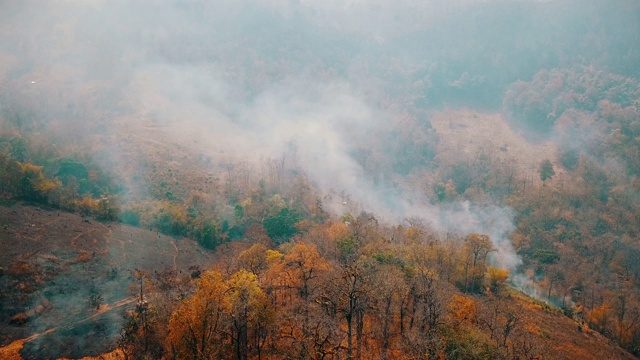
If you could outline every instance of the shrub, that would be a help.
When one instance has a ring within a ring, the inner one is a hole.
[[[89,195],[85,195],[83,198],[75,200],[74,203],[79,212],[84,215],[89,215],[98,211],[100,206],[99,200],[93,198]]]
[[[168,235],[186,235],[188,216],[187,212],[177,204],[165,203],[159,214],[156,214],[155,225],[159,230],[161,232]]]
[[[208,221],[202,223],[193,230],[193,235],[200,245],[208,249],[214,249],[221,244],[222,240],[218,226],[212,222]]]
[[[563,150],[560,155],[560,161],[563,166],[568,170],[573,171],[577,168],[579,161],[580,156],[578,151],[574,149],[566,149],[568,150]]]
[[[133,226],[139,226],[140,222],[140,214],[132,210],[128,209],[122,212],[119,217],[119,221],[125,224]]]

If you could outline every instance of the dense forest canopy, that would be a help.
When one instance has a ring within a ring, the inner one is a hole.
[[[6,1],[0,6],[0,197],[10,203],[18,201],[155,231],[188,241],[194,240],[216,259],[213,269],[193,268],[188,276],[173,269],[163,275],[112,264],[140,287],[138,305],[121,325],[120,350],[134,357],[234,358],[368,358],[373,357],[522,358],[559,353],[523,306],[517,289],[542,302],[533,305],[580,323],[575,328],[596,330],[635,356],[640,354],[640,6],[633,0],[554,0],[358,1],[272,0]],[[46,288],[56,275],[25,277],[28,260],[0,264],[0,281],[26,304],[18,306],[10,295],[0,296],[0,344],[7,344],[40,313],[27,310],[43,297],[58,307]],[[44,345],[24,349],[46,356],[62,356]],[[7,223],[1,239],[17,238]],[[90,303],[98,308],[102,297],[93,292]],[[201,323],[203,333],[194,334],[189,324]]]

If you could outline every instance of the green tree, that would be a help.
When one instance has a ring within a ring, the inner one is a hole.
[[[10,154],[13,158],[20,162],[24,162],[27,160],[28,156],[29,149],[27,141],[21,137],[17,137],[10,140],[9,144],[11,149]]]
[[[451,178],[455,186],[455,189],[458,194],[463,194],[468,188],[472,186],[473,182],[471,172],[468,165],[462,163],[454,166],[454,167],[451,173]]]
[[[89,176],[88,168],[82,163],[76,160],[68,158],[59,160],[59,168],[56,174],[56,177],[60,178],[64,185],[68,181],[67,179],[72,176],[76,178],[78,181],[87,180]]]
[[[193,223],[192,235],[195,237],[199,244],[208,249],[214,249],[222,243],[222,238],[217,224],[213,221],[202,219],[198,219]]]
[[[546,159],[541,163],[540,170],[540,178],[543,182],[543,186],[545,184],[547,180],[552,178],[555,174],[555,172],[553,168],[553,165],[550,160]]]
[[[0,173],[0,194],[3,194],[11,196],[15,196],[19,193],[22,175],[21,169],[17,162],[4,154],[0,154],[0,169],[4,169]]]
[[[299,231],[294,225],[301,220],[297,211],[288,208],[284,208],[275,215],[267,217],[264,221],[263,225],[268,236],[278,243],[281,243],[287,241]]]

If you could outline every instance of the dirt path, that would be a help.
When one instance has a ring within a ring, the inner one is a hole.
[[[106,230],[107,234],[106,237],[107,241],[112,238],[113,232],[110,228],[111,227],[104,225],[106,224],[100,223],[98,222],[97,224],[102,227],[102,228]]]
[[[106,244],[110,244],[111,240],[114,239],[113,236],[113,230],[108,226],[102,223],[98,223],[99,226],[106,230],[105,239]],[[120,244],[121,252],[122,250],[122,255],[126,261],[127,258],[127,254],[125,248],[125,240],[123,239],[115,239]]]
[[[173,256],[173,266],[174,270],[178,271],[177,262],[177,257],[179,254],[179,250],[176,243],[175,239],[171,238],[170,237],[170,242],[173,247],[175,251],[175,253]]]
[[[93,233],[97,229],[90,229],[90,230],[82,232],[75,236],[71,239],[71,246],[75,248],[76,247],[76,243],[79,238],[85,235]]]

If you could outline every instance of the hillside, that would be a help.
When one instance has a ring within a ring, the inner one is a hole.
[[[0,358],[124,357],[128,359],[301,359],[308,360],[417,359],[486,360],[640,357],[640,2],[633,0],[434,0],[135,0],[2,0],[0,8]]]
[[[582,322],[577,322],[564,316],[559,309],[551,307],[545,303],[534,300],[522,294],[515,294],[513,301],[519,304],[523,310],[524,320],[531,336],[540,338],[545,344],[546,349],[544,358],[553,359],[635,359],[635,357],[614,344],[608,339],[599,333],[589,328]]]
[[[82,357],[111,351],[115,347],[125,310],[134,308],[136,301],[136,283],[133,275],[136,270],[142,270],[150,274],[171,270],[186,274],[193,271],[193,266],[205,268],[213,264],[215,256],[206,252],[189,239],[178,240],[146,230],[115,223],[102,223],[73,214],[18,204],[0,206],[0,218],[5,225],[0,231],[1,263],[10,265],[3,269],[1,280],[3,289],[1,307],[2,358],[11,359],[10,354],[20,353],[24,359],[48,357]],[[526,334],[537,344],[536,351],[548,359],[602,359],[634,359],[629,355],[593,330],[566,317],[558,310],[511,290],[509,295],[495,300],[502,302],[501,307],[520,309],[519,321]],[[92,294],[100,294],[99,308],[93,308],[90,301]]]
[[[99,354],[113,349],[124,321],[123,314],[135,306],[136,300],[134,273],[139,270],[149,274],[149,278],[160,273],[180,279],[191,274],[196,269],[209,267],[213,257],[190,239],[176,239],[151,231],[115,223],[104,223],[65,212],[40,208],[17,203],[0,206],[0,245],[3,250],[0,254],[1,273],[0,282],[3,290],[0,296],[0,323],[1,345],[6,346],[17,340],[26,339],[23,352],[26,358],[59,357],[73,357]]]
[[[541,159],[550,159],[556,166],[557,171],[556,177],[564,177],[562,168],[558,166],[558,145],[551,139],[537,141],[527,138],[525,133],[511,126],[503,114],[489,114],[467,109],[449,109],[444,111],[434,113],[431,119],[431,123],[439,137],[438,152],[438,159],[441,164],[450,164],[454,161],[467,161],[471,163],[476,163],[488,158],[492,161],[491,167],[505,167],[513,170],[513,177],[524,181],[517,186],[541,186],[543,182],[539,179],[538,172]]]

